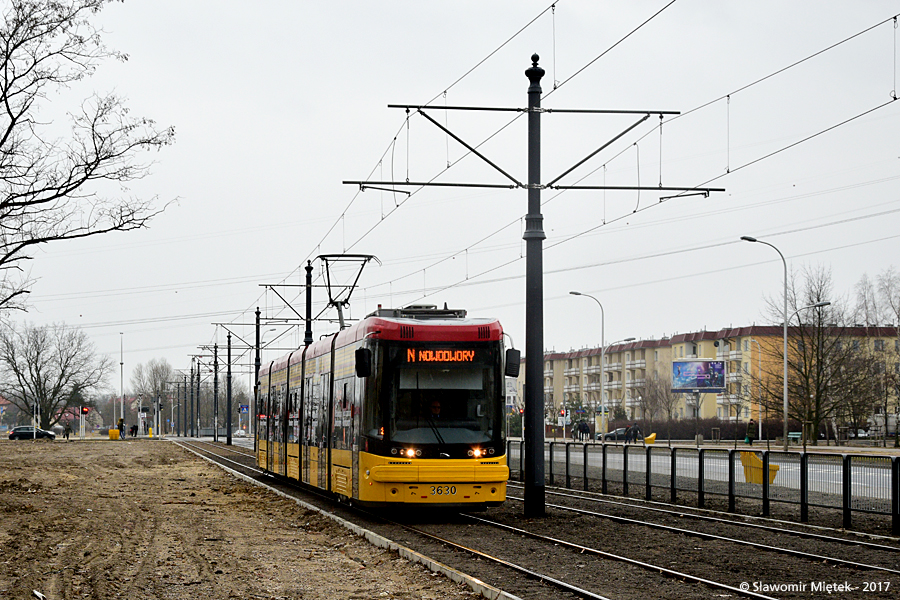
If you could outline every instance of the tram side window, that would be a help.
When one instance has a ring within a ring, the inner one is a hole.
[[[349,449],[352,442],[351,437],[352,412],[351,409],[352,401],[353,379],[349,378],[345,380],[337,382],[335,386],[335,398],[333,420],[333,447],[337,449]]]
[[[294,388],[295,389],[289,393],[290,401],[288,411],[289,416],[288,435],[287,443],[298,443],[300,432],[298,413],[299,401],[298,403],[299,393],[299,388]]]
[[[317,408],[316,404],[313,400],[314,396],[313,385],[313,377],[308,377],[305,383],[306,396],[304,404],[304,408],[303,441],[305,445],[316,445],[315,438],[315,433]]]
[[[258,415],[258,423],[256,428],[257,438],[263,441],[266,437],[266,429],[268,409],[268,402],[269,396],[267,392],[267,386],[260,386],[260,391],[259,406],[256,411]]]
[[[384,435],[384,426],[383,405],[386,399],[382,394],[382,378],[383,370],[378,364],[374,370],[374,375],[364,379],[364,389],[361,395],[363,421],[361,427],[361,433],[372,438],[383,439]],[[378,352],[378,362],[381,363],[381,352]]]

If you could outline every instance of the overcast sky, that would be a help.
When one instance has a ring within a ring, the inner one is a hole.
[[[378,256],[362,273],[347,316],[358,319],[376,307],[428,303],[468,309],[470,316],[498,317],[518,348],[524,347],[524,189],[426,188],[409,196],[341,184],[345,180],[408,180],[499,184],[509,181],[423,118],[387,104],[525,107],[531,53],[540,54],[544,108],[678,111],[684,116],[652,117],[558,183],[573,185],[718,186],[726,192],[660,201],[660,192],[543,191],[545,346],[559,352],[600,344],[599,308],[591,300],[569,296],[570,289],[594,295],[604,304],[606,342],[768,322],[764,300],[782,293],[782,263],[772,248],[738,241],[743,234],[766,239],[783,251],[791,270],[824,266],[834,278],[836,301],[848,296],[864,272],[874,277],[892,265],[900,268],[900,103],[890,102],[897,87],[897,1],[769,1],[637,0],[628,2],[560,0],[552,12],[549,1],[357,2],[130,0],[109,6],[99,17],[109,45],[131,56],[125,64],[105,63],[80,92],[115,90],[126,98],[133,113],[176,128],[176,144],[157,153],[151,175],[131,186],[130,193],[172,203],[149,229],[45,246],[32,263],[31,310],[17,319],[84,327],[101,351],[123,361],[126,386],[133,367],[156,356],[183,370],[202,344],[226,344],[224,322],[243,340],[253,341],[253,312],[258,305],[266,318],[296,316],[264,284],[301,284],[305,262],[313,259],[317,283],[323,282],[318,255],[346,252]],[[637,121],[638,115],[543,114],[543,180],[548,182]],[[512,112],[432,111],[428,113],[520,181],[526,181],[526,121]],[[303,329],[266,324],[266,338],[282,349],[302,343]],[[302,313],[301,289],[283,286],[278,292]],[[315,338],[335,330],[334,323],[315,325]],[[316,288],[316,313],[326,300],[324,289]],[[109,384],[119,391],[119,369]]]

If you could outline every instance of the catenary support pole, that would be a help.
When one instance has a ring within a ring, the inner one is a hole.
[[[218,348],[217,344],[214,344],[213,367],[213,440],[218,443],[219,423],[218,378]]]
[[[312,331],[312,276],[313,268],[309,260],[305,268],[306,272],[306,317],[305,315],[306,326],[304,340],[304,345],[308,347],[313,342]]]
[[[190,375],[190,400],[189,425],[189,436],[193,438],[195,433],[194,420],[194,388],[193,384],[194,380],[194,360],[192,359]]]
[[[232,386],[231,363],[231,333],[229,332],[227,336],[227,358],[226,381],[226,445],[232,445]]]
[[[545,515],[544,445],[543,355],[543,320],[542,243],[545,238],[541,214],[540,193],[540,108],[542,91],[540,82],[546,71],[537,66],[539,55],[533,54],[531,67],[524,72],[530,81],[528,91],[528,210],[523,238],[526,243],[526,331],[525,416],[525,460],[524,509],[526,517],[541,517]]]
[[[250,422],[251,435],[254,439],[254,451],[257,451],[257,445],[255,432],[258,428],[258,411],[259,389],[260,351],[260,310],[258,306],[255,313],[256,318],[255,325],[255,357],[253,379],[254,383],[253,388],[253,405],[251,409]]]

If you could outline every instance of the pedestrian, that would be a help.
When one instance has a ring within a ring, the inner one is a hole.
[[[71,424],[67,421],[64,426],[64,437],[68,442],[71,433],[72,431]]]
[[[132,438],[135,438],[137,434],[138,428],[137,424],[135,424],[130,427],[130,433]]]
[[[636,444],[639,440],[643,441],[642,431],[636,421],[632,427],[632,434],[633,440]]]
[[[582,420],[581,425],[582,441],[587,441],[590,437],[590,428],[586,422]]]
[[[752,419],[750,419],[747,425],[745,441],[748,445],[752,446],[753,441],[755,433],[755,421]]]
[[[628,426],[625,431],[625,433],[624,440],[626,445],[630,443],[632,436],[632,430],[631,426]]]
[[[119,432],[119,439],[124,439],[124,428],[125,424],[124,422],[124,418],[119,418],[117,425],[117,428]]]

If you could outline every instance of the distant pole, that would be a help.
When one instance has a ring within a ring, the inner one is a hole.
[[[253,404],[249,421],[250,435],[254,437],[254,451],[257,450],[256,438],[253,433],[258,427],[257,421],[259,389],[259,378],[258,376],[260,368],[260,310],[258,306],[256,310],[255,335],[255,356],[253,380],[254,381],[253,392]]]
[[[200,376],[201,364],[199,357],[197,360],[196,385],[196,397],[197,401],[196,410],[197,438],[201,437],[201,408],[201,374]]]
[[[313,342],[312,331],[312,276],[313,268],[309,260],[306,269],[306,327],[304,341],[304,346],[309,346]],[[257,321],[257,332],[258,330],[258,319]],[[257,371],[259,366],[257,361]]]
[[[214,343],[213,368],[213,399],[214,433],[213,437],[215,442],[218,442],[218,432],[219,426],[218,415],[219,417],[218,410],[219,406],[218,401],[218,356],[217,352],[218,346]]]
[[[232,386],[231,363],[231,333],[229,332],[227,336],[227,352],[226,397],[226,445],[232,445]]]
[[[194,379],[194,359],[192,359],[190,375],[190,384],[189,388],[190,398],[190,407],[188,423],[189,423],[189,437],[194,437],[195,428],[194,425],[194,385],[193,387]]]
[[[183,396],[182,405],[181,434],[183,437],[187,437],[188,420],[187,418],[188,412],[187,399],[188,401],[187,376],[183,373],[183,381],[182,390]]]
[[[525,343],[526,367],[524,392],[525,400],[525,454],[524,509],[526,517],[543,517],[545,513],[544,448],[543,353],[543,326],[542,243],[546,236],[543,231],[540,198],[540,149],[541,134],[540,130],[541,80],[545,73],[544,69],[537,66],[539,55],[535,54],[531,57],[533,65],[524,72],[531,83],[528,89],[528,210],[523,238],[526,242],[526,339]]]
[[[121,417],[124,421],[124,365],[123,342],[123,337],[124,333],[120,331],[120,388],[121,410]],[[113,405],[113,420],[115,425],[116,421],[115,414],[115,402]]]

